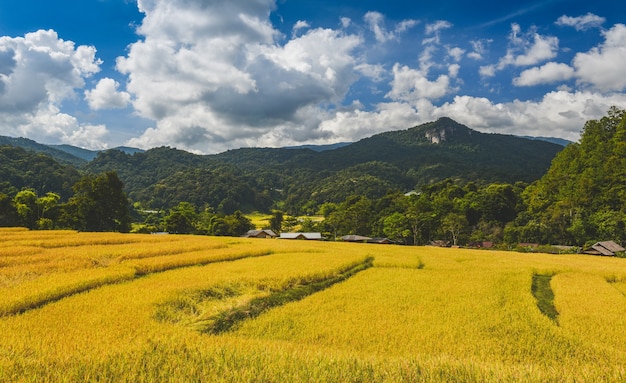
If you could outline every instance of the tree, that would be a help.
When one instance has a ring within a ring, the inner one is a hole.
[[[46,195],[37,199],[36,202],[38,214],[38,219],[36,225],[38,229],[45,229],[49,230],[54,228],[54,223],[52,218],[50,215],[51,211],[56,208],[61,197],[57,194],[49,191]]]
[[[170,210],[169,215],[164,218],[164,222],[165,230],[171,233],[180,234],[189,234],[196,231],[196,225],[198,216],[194,205],[188,202],[181,202],[175,207]]]
[[[383,222],[383,230],[386,236],[394,241],[399,242],[406,244],[406,239],[411,236],[410,224],[409,220],[403,213],[396,212],[386,217]]]
[[[616,241],[622,236],[619,232],[624,224],[623,217],[626,213],[624,202],[626,196],[626,111],[611,107],[606,116],[598,120],[587,121],[584,127],[580,142],[570,144],[555,157],[547,173],[538,181],[529,186],[522,195],[527,208],[526,213],[533,221],[520,222],[522,237],[524,232],[530,232],[534,238],[540,238],[556,243],[581,245],[589,241],[601,240],[603,236],[617,236]]]
[[[289,232],[293,230],[298,225],[298,221],[297,217],[293,216],[288,216],[287,218],[283,220],[283,226],[285,230],[285,231]]]
[[[270,227],[270,229],[274,231],[276,233],[280,233],[282,230],[283,218],[284,220],[283,212],[278,210],[274,210],[272,216],[269,221]]]
[[[116,173],[111,171],[96,176],[92,175],[84,175],[73,187],[75,193],[68,203],[73,206],[69,210],[76,214],[75,228],[80,230],[91,231],[113,231],[128,232],[130,228],[131,217],[130,216],[128,199],[123,191],[123,185]]]
[[[467,219],[463,215],[456,213],[449,213],[443,218],[442,223],[442,229],[445,231],[450,233],[453,241],[453,246],[458,244],[459,237],[462,232],[467,226]]]
[[[0,227],[10,227],[18,225],[18,215],[12,200],[7,194],[0,193]]]
[[[434,214],[431,210],[430,204],[425,194],[415,195],[409,196],[407,200],[406,213],[413,236],[413,244],[418,245],[420,237],[422,236],[423,229],[430,227],[434,218]]]
[[[213,223],[210,233],[211,235],[224,236],[240,236],[244,234],[248,231],[254,229],[254,226],[248,218],[244,216],[241,211],[236,211],[234,214],[216,218]]]
[[[37,209],[37,195],[33,189],[26,189],[17,193],[14,199],[14,203],[18,216],[19,224],[30,229],[34,229],[38,218]]]

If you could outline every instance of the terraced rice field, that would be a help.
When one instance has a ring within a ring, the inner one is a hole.
[[[353,382],[386,381],[392,382],[611,381],[626,381],[626,260],[578,255],[521,254],[504,252],[358,244],[186,236],[77,233],[69,231],[37,232],[0,228],[0,381],[69,381]]]

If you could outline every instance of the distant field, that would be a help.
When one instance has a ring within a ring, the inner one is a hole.
[[[343,382],[387,381],[391,382],[626,381],[626,260],[579,255],[529,254],[457,249],[194,236],[75,233],[70,231],[33,232],[17,229],[0,229],[0,382],[70,381]]]
[[[246,217],[251,220],[251,222],[257,229],[261,229],[270,227],[270,220],[273,216],[270,214],[266,214],[257,212],[255,213],[246,214]],[[300,223],[305,219],[310,219],[315,222],[323,221],[323,216],[319,215],[320,216],[300,216],[296,217]],[[293,230],[300,230],[300,226],[296,226]],[[287,219],[287,216],[283,217]]]

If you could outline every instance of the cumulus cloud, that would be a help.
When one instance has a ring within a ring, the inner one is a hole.
[[[75,98],[75,91],[85,86],[85,80],[99,71],[101,62],[96,57],[96,48],[88,46],[76,46],[73,42],[60,39],[54,30],[40,30],[21,37],[0,37],[0,123],[3,127],[3,133],[12,136],[22,136],[44,142],[64,142],[92,148],[102,144],[91,139],[86,140],[80,133],[93,128],[81,125],[75,118],[60,111],[60,105],[66,100]],[[99,127],[99,133],[92,136],[97,139],[105,136],[107,130],[103,127]]]
[[[458,47],[454,47],[452,48],[448,48],[448,55],[452,57],[456,62],[460,61],[465,53],[465,50]]]
[[[550,62],[542,66],[529,69],[522,72],[519,77],[513,79],[513,84],[517,86],[532,86],[542,84],[547,84],[571,79],[574,75],[574,69],[566,64]]]
[[[361,36],[346,34],[341,30],[312,28],[282,44],[278,43],[280,35],[269,22],[269,11],[273,6],[273,1],[239,2],[209,2],[198,0],[157,0],[139,3],[146,16],[138,30],[145,38],[131,45],[127,57],[118,58],[117,69],[130,77],[126,89],[132,96],[133,107],[141,116],[155,121],[156,125],[129,143],[137,146],[174,145],[182,148],[207,152],[219,151],[245,142],[258,143],[260,138],[275,136],[280,132],[291,132],[284,140],[313,140],[325,135],[318,128],[320,120],[311,116],[319,115],[320,105],[330,106],[341,102],[353,83],[364,73],[380,77],[380,67],[365,64],[355,58],[354,50],[363,43]]]
[[[616,91],[621,91],[626,89],[626,53],[626,26],[623,24],[616,24],[611,29],[601,32],[606,40],[598,47],[596,47],[587,52],[576,54],[572,64],[576,70],[576,75],[580,83],[588,85],[594,88],[605,92]]]
[[[605,18],[591,13],[590,12],[585,15],[576,17],[572,17],[564,15],[560,17],[555,23],[560,26],[567,26],[574,27],[578,31],[582,31],[593,28],[597,28],[601,27],[606,20]]]
[[[94,89],[85,91],[85,97],[91,109],[95,110],[108,109],[116,109],[125,108],[130,101],[130,95],[126,92],[118,90],[120,84],[116,81],[110,78],[103,78],[98,83]]]
[[[373,111],[354,110],[340,112],[321,123],[322,129],[333,133],[333,137],[345,141],[361,138],[385,131],[403,129],[435,120],[441,117],[450,117],[473,129],[488,133],[558,137],[577,141],[585,122],[589,120],[602,118],[611,105],[626,105],[626,94],[603,95],[595,92],[576,92],[557,91],[546,94],[540,101],[516,101],[504,103],[495,103],[487,98],[467,96],[457,96],[451,101],[438,106],[423,98],[412,105],[402,102],[380,103]]]
[[[535,65],[544,61],[552,59],[557,55],[559,44],[559,39],[554,36],[543,36],[533,30],[526,34],[522,33],[521,27],[517,24],[513,23],[511,26],[511,31],[509,35],[509,47],[505,55],[495,64],[487,65],[480,68],[481,75],[486,76],[494,76],[496,72],[510,66],[528,66]]]
[[[414,103],[422,99],[436,100],[439,99],[452,91],[450,84],[450,77],[447,75],[441,75],[434,81],[429,80],[425,71],[412,69],[406,66],[395,64],[393,68],[393,73],[392,90],[385,96],[395,101],[401,101]],[[458,67],[453,67],[450,72],[456,74]]]
[[[611,105],[626,105],[626,95],[622,94],[605,95],[593,92],[577,92],[555,91],[546,94],[540,101],[523,101],[517,100],[506,103],[495,103],[488,99],[466,96],[456,96],[453,101],[433,109],[430,117],[448,116],[475,129],[486,132],[510,134],[519,134],[523,131],[525,135],[559,137],[576,141],[586,121],[603,117]]]

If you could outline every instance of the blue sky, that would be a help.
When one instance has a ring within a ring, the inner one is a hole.
[[[59,2],[23,0],[0,4],[0,134],[26,137],[45,143],[66,143],[93,149],[127,145],[144,148],[169,146],[201,153],[214,153],[245,146],[281,146],[352,141],[384,131],[405,129],[446,115],[479,131],[521,135],[548,136],[577,140],[585,121],[602,117],[612,104],[626,109],[626,5],[616,1],[541,0],[537,1],[426,1],[200,0],[68,0]]]

